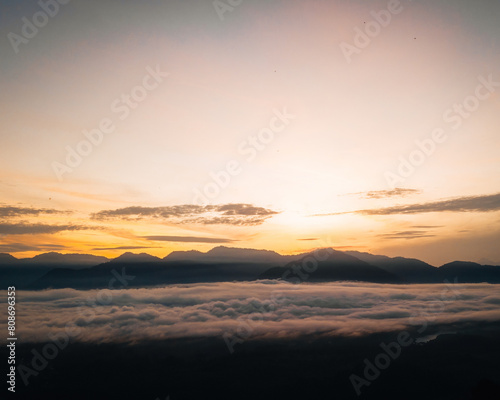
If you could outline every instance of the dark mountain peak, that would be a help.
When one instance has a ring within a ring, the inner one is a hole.
[[[127,262],[125,263],[134,262],[150,262],[161,261],[161,259],[159,258],[143,252],[144,253],[138,253],[126,252],[110,261],[113,262]]]
[[[13,256],[9,254],[5,253],[0,253],[0,264],[12,264],[18,262],[19,260]]]
[[[347,281],[392,282],[400,282],[401,280],[398,276],[372,265],[353,256],[334,249],[321,249],[320,252],[315,251],[308,254],[297,260],[291,262],[280,268],[272,268],[262,274],[259,278],[266,279],[275,279],[279,278],[287,280],[300,282],[307,281]],[[315,261],[311,263],[311,259]]]
[[[188,251],[174,251],[169,254],[165,257],[164,256],[163,260],[168,261],[182,261],[186,260],[193,261],[200,259],[205,253],[195,250],[190,250]]]
[[[360,259],[363,260],[363,258],[369,257],[373,259],[387,260],[391,259],[390,257],[383,255],[375,255],[367,252],[353,251],[347,251],[344,253],[351,255]]]
[[[354,262],[358,263],[363,260],[361,260],[354,256],[349,254],[349,253],[336,250],[332,248],[323,248],[325,249],[320,249],[321,252],[329,254],[328,255],[327,261],[343,261]],[[314,255],[314,252],[311,253],[307,255]]]
[[[262,250],[247,248],[239,248],[223,246],[217,246],[207,252],[206,254],[212,256],[252,256],[250,255],[264,256],[265,255],[275,257],[281,257],[281,255],[274,251],[268,250]]]
[[[464,269],[477,268],[481,268],[482,266],[483,265],[474,262],[466,261],[454,261],[449,263],[448,263],[441,266],[440,269]]]
[[[217,246],[205,253],[197,251],[179,251],[173,252],[164,258],[164,260],[171,261],[194,261],[214,263],[214,262],[223,263],[230,263],[234,262],[241,263],[277,263],[282,265],[286,262],[289,261],[288,256],[283,256],[273,251],[267,250],[261,250],[245,248],[239,248],[223,246]]]
[[[424,262],[418,259],[412,258],[410,258],[398,256],[396,257],[391,257],[393,258],[387,257],[388,258],[397,261],[415,262],[416,262],[427,265],[431,266],[431,265]],[[383,257],[385,257],[384,255]]]
[[[23,259],[23,263],[38,264],[64,264],[71,265],[75,264],[82,265],[94,265],[109,261],[106,257],[92,255],[90,254],[64,254],[56,252],[49,252],[47,253],[40,254],[32,258]]]
[[[450,280],[457,279],[462,282],[466,282],[477,283],[481,282],[500,283],[500,266],[486,266],[474,262],[464,261],[456,261],[445,264],[438,268],[441,280],[446,279]]]
[[[420,260],[411,258],[399,257],[395,257],[393,258],[381,255],[375,255],[364,252],[349,251],[347,254],[353,255],[361,260],[366,262],[392,274],[396,275],[406,282],[419,282],[423,283],[436,281],[437,268]]]
[[[44,260],[55,259],[59,259],[63,256],[65,256],[61,253],[55,252],[49,252],[45,253],[39,254],[33,257],[32,260]]]
[[[375,265],[376,262],[383,263],[397,263],[402,266],[410,264],[418,264],[421,266],[436,268],[431,265],[424,262],[418,259],[398,256],[396,257],[391,257],[383,255],[376,255],[369,253],[365,252],[353,251],[347,251],[346,253],[354,256],[364,261],[371,263]]]

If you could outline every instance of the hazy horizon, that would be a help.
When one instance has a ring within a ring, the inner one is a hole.
[[[172,250],[162,254],[154,256],[161,260],[172,254],[179,252],[183,252],[198,251],[202,254],[206,254],[214,249],[221,248],[243,250],[270,251],[282,256],[293,255],[303,255],[312,253],[317,250],[329,249],[333,247],[320,247],[303,250],[288,254],[275,251],[271,249],[257,249],[245,247],[240,247],[219,245],[211,248],[205,251],[201,251],[194,249]],[[112,257],[106,257],[94,252],[85,253],[81,253],[58,251],[49,251],[41,252],[32,257],[22,257],[16,256],[16,253],[0,253],[1,254],[7,254],[12,256],[19,260],[28,259],[41,255],[54,253],[64,255],[89,255],[103,257],[112,260],[127,254],[139,255],[144,254],[153,256],[153,255],[145,249],[137,249],[132,248],[128,249],[121,249],[122,252]],[[407,258],[423,261],[430,265],[437,267],[456,261],[467,262],[474,262],[485,265],[500,265],[500,262],[496,262],[485,258],[480,259],[479,262],[465,259],[456,259],[450,260],[442,264],[436,265],[429,263],[422,259],[414,257],[409,257]],[[385,254],[372,253],[355,249],[341,250],[333,248],[335,250],[342,252],[357,252],[370,254],[380,256],[394,258]],[[252,263],[252,258],[247,260]],[[394,256],[398,258],[402,256]]]

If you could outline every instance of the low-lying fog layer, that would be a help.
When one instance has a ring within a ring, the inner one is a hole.
[[[273,281],[256,282],[212,283],[167,286],[162,288],[82,291],[71,289],[36,291],[22,291],[17,293],[17,335],[20,341],[46,342],[55,334],[66,334],[74,340],[89,342],[120,342],[153,339],[204,336],[273,337],[296,336],[306,334],[361,335],[377,332],[402,330],[417,326],[423,333],[428,325],[461,325],[469,322],[500,321],[500,285],[445,283],[437,285],[385,285],[350,282],[296,285]]]

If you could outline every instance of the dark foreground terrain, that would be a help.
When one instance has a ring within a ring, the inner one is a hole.
[[[382,352],[381,343],[387,344],[397,340],[398,332],[353,338],[327,337],[315,337],[287,340],[247,341],[237,344],[232,355],[222,338],[173,340],[135,344],[90,344],[70,343],[35,376],[30,376],[26,387],[18,374],[16,395],[4,390],[1,398],[44,400],[117,399],[173,400],[190,399],[394,399],[402,400],[425,399],[500,400],[500,330],[498,324],[491,324],[459,334],[445,334],[425,343],[415,343],[402,349],[401,354],[392,361],[369,386],[363,386],[359,398],[349,380],[353,373],[363,378],[365,359],[372,361]],[[19,344],[17,348],[17,365],[31,366],[34,349],[41,353],[45,344]],[[3,346],[0,355],[4,361],[7,355]],[[416,332],[410,332],[411,337],[419,337]]]

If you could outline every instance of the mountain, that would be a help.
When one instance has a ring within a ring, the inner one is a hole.
[[[270,251],[262,250],[229,248],[221,246],[204,253],[194,251],[188,252],[176,252],[162,259],[144,253],[136,254],[128,252],[108,262],[89,268],[76,271],[69,269],[52,269],[31,285],[32,289],[72,287],[84,289],[108,287],[111,281],[116,282],[116,275],[123,273],[134,278],[127,282],[127,287],[142,287],[181,283],[236,281],[245,281],[258,279],[259,274],[272,267],[283,265],[289,258]]]
[[[15,286],[19,289],[23,289],[28,287],[53,269],[84,269],[108,261],[108,258],[86,254],[64,254],[53,252],[38,255],[32,258],[19,259],[7,254],[0,254],[0,281],[7,282],[8,285]]]
[[[294,282],[320,282],[345,280],[384,283],[442,283],[446,280],[463,283],[472,282],[500,283],[500,266],[481,265],[476,263],[455,261],[437,268],[419,260],[400,257],[389,257],[354,251],[344,252],[324,248],[319,254],[314,252],[290,256],[284,256],[272,251],[219,246],[205,253],[197,251],[173,252],[163,259],[144,253],[136,254],[128,252],[112,260],[103,257],[81,254],[46,253],[30,259],[19,259],[5,254],[0,254],[0,279],[21,288],[37,289],[70,287],[83,289],[102,288],[108,287],[111,282],[116,282],[117,275],[124,274],[135,277],[127,283],[127,287],[142,287],[203,282],[248,281],[259,279],[282,279]],[[311,263],[318,256],[326,256],[326,251],[330,252],[325,259],[318,260],[317,264]]]
[[[26,258],[18,259],[10,254],[0,253],[0,267],[5,266],[16,265],[20,267],[23,266],[48,266],[53,267],[62,266],[66,267],[69,266],[84,267],[92,266],[109,261],[106,257],[92,255],[90,254],[63,254],[55,252],[46,253],[40,254],[32,258]]]
[[[113,263],[139,263],[143,262],[145,263],[156,262],[161,261],[161,259],[157,257],[145,253],[135,254],[137,253],[126,252],[118,257],[111,260],[110,262]]]
[[[418,282],[422,283],[436,281],[438,268],[417,259],[398,257],[391,258],[386,256],[369,254],[371,253],[352,251],[347,251],[346,254],[351,255],[370,264],[378,267],[388,272],[396,275],[408,282],[414,283]]]
[[[329,281],[338,281],[342,280],[393,283],[401,282],[403,280],[396,275],[345,253],[331,249],[326,249],[329,253],[326,259],[316,260],[314,253],[308,255],[288,264],[283,267],[273,268],[260,275],[260,279],[282,279],[299,283],[304,281],[308,282]],[[316,263],[312,262],[314,259]]]
[[[25,264],[50,265],[52,266],[61,265],[77,265],[81,267],[86,266],[93,266],[108,261],[107,257],[98,256],[87,254],[63,254],[55,252],[50,252],[48,253],[41,254],[32,258],[22,259],[21,261]]]
[[[0,253],[0,267],[4,265],[13,265],[19,262],[19,260],[13,256],[9,254],[5,253]]]
[[[456,278],[459,282],[482,283],[480,282],[500,283],[500,266],[484,265],[472,262],[456,261],[442,265],[438,270],[439,277],[441,281],[447,280],[452,281]]]
[[[304,255],[290,256],[283,256],[276,252],[267,250],[260,250],[244,248],[234,248],[223,246],[218,246],[205,253],[197,251],[179,251],[173,252],[164,258],[165,261],[194,261],[216,263],[274,263],[284,265],[288,262],[298,259]]]
[[[148,262],[134,262],[129,260],[122,261],[113,261],[90,268],[77,270],[71,269],[52,269],[30,286],[31,289],[58,288],[70,287],[80,289],[107,288],[113,282],[113,287],[119,286],[118,277],[125,275],[131,277],[126,283],[126,287],[145,287],[172,284],[181,284],[205,282],[248,281],[256,280],[261,273],[277,264],[247,262],[243,263],[216,263],[189,261],[167,261],[163,260]]]
[[[206,253],[201,252],[196,250],[191,250],[189,251],[174,251],[170,253],[170,254],[163,258],[163,260],[168,261],[198,261],[202,259],[202,258]]]

